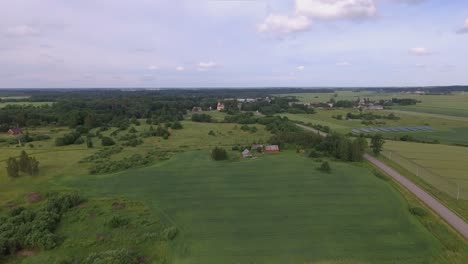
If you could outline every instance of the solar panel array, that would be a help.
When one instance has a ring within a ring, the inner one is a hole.
[[[406,127],[386,128],[367,128],[357,129],[353,129],[352,132],[356,134],[364,133],[383,132],[406,132],[425,131],[432,131],[435,129],[429,126],[420,126],[418,127]]]

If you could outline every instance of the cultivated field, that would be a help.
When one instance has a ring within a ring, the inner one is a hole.
[[[395,120],[379,119],[386,124],[379,124],[365,125],[361,123],[361,120],[345,120],[347,113],[359,114],[359,111],[350,109],[339,109],[335,110],[320,110],[315,114],[280,114],[292,120],[329,126],[332,130],[343,133],[349,133],[352,129],[356,129],[378,127],[406,127],[429,126],[433,127],[435,131],[392,132],[384,133],[387,137],[395,137],[399,138],[405,135],[410,135],[417,139],[431,141],[438,140],[442,143],[453,144],[468,144],[468,121],[460,120],[455,120],[432,116],[422,115],[414,115],[401,113],[399,112],[394,114],[401,119]],[[389,115],[392,111],[370,111],[377,115]],[[332,117],[342,115],[343,120],[338,120]]]
[[[429,191],[441,200],[445,201],[453,209],[466,219],[468,218],[468,175],[466,172],[466,162],[468,159],[468,148],[443,145],[422,144],[414,143],[387,141],[384,153],[385,157],[391,160],[421,179],[429,185]]]
[[[391,186],[374,176],[368,168],[350,164],[332,162],[332,174],[319,172],[315,169],[319,164],[292,152],[266,156],[251,160],[236,162],[212,162],[207,151],[196,151],[176,155],[170,160],[156,166],[128,171],[103,177],[87,176],[72,178],[61,178],[53,181],[54,185],[81,189],[92,197],[112,196],[117,195],[148,202],[159,212],[170,217],[183,233],[176,248],[178,255],[173,263],[305,263],[319,261],[326,263],[399,263],[425,263],[439,253],[440,245],[407,210],[407,204]]]
[[[337,97],[333,97],[334,93],[321,93],[287,94],[289,96],[295,96],[303,102],[324,102],[332,98],[332,96],[335,100],[356,100],[359,98],[369,98],[372,100],[399,98],[412,98],[422,102],[416,105],[408,106],[393,106],[394,109],[409,111],[428,113],[447,115],[453,116],[468,117],[468,93],[455,93],[451,95],[419,95],[400,93],[386,93],[363,91],[359,92],[347,91],[339,91]]]

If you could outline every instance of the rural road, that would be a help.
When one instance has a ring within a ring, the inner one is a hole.
[[[464,220],[454,213],[449,209],[426,192],[406,178],[393,169],[382,162],[371,156],[365,153],[364,158],[378,168],[390,176],[396,181],[412,193],[419,199],[435,212],[450,225],[467,239],[468,239],[468,224]],[[307,130],[312,131],[318,133],[323,136],[327,135],[326,133],[318,131],[312,128],[302,125],[296,124],[297,126]]]

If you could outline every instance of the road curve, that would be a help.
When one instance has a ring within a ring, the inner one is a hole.
[[[419,187],[390,167],[377,159],[365,153],[364,158],[378,168],[390,176],[396,181],[412,193],[419,199],[435,212],[450,225],[467,239],[468,239],[468,224],[461,218],[441,203]],[[315,132],[323,136],[326,136],[326,133],[318,131],[317,130],[300,124],[296,124],[297,126],[307,130]]]

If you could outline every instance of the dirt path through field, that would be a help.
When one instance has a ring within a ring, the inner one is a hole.
[[[367,154],[365,154],[364,158],[378,168],[384,172],[389,175],[396,181],[416,196],[450,225],[461,234],[468,239],[468,224],[461,218],[445,206],[430,195],[415,184],[410,181],[396,171],[377,159]],[[318,133],[323,136],[326,136],[327,134],[306,126],[297,124],[301,128]]]

